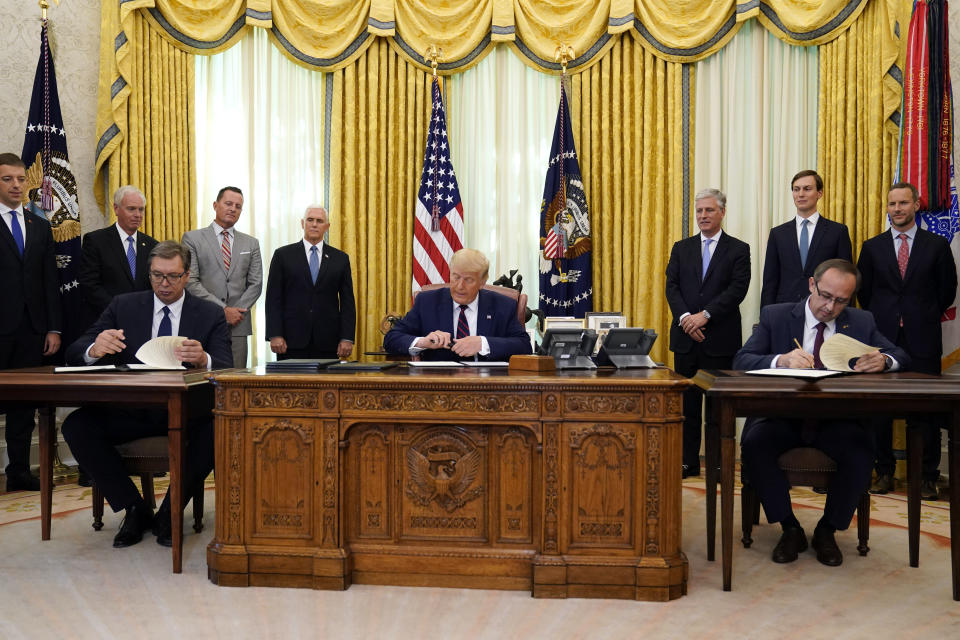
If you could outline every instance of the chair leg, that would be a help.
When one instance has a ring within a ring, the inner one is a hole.
[[[156,509],[155,495],[153,479],[153,475],[150,473],[145,473],[140,475],[141,485],[141,489],[143,497],[148,506],[152,509]]]
[[[857,549],[860,556],[866,556],[869,550],[868,542],[869,536],[870,502],[870,493],[865,491],[861,498],[857,511],[858,543]]]
[[[200,533],[203,529],[203,521],[202,523],[204,504],[204,485],[201,483],[192,496],[193,510],[194,523],[193,527],[195,532]]]
[[[95,483],[92,487],[92,498],[93,518],[94,520],[92,526],[96,531],[100,531],[103,527],[104,497],[100,489],[99,489]]]
[[[756,510],[757,495],[750,484],[742,485],[741,494],[741,501],[742,543],[745,548],[749,548],[753,541],[751,535],[754,523],[754,514]]]

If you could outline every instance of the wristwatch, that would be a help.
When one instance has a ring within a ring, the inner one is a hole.
[[[702,312],[705,318],[709,320],[710,318],[711,320],[711,315],[705,308]]]

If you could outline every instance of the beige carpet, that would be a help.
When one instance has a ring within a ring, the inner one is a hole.
[[[57,503],[74,505],[54,519],[51,541],[40,542],[39,519],[27,506],[36,494],[0,495],[0,513],[7,523],[0,526],[0,639],[28,638],[284,638],[628,638],[955,638],[960,628],[960,604],[951,600],[948,540],[934,532],[921,535],[921,567],[908,567],[906,529],[874,520],[871,530],[871,553],[865,558],[857,557],[855,529],[838,536],[846,560],[839,569],[821,566],[810,551],[790,565],[774,565],[768,557],[780,531],[767,524],[754,528],[754,547],[748,550],[735,543],[733,592],[721,591],[720,564],[705,561],[703,482],[691,478],[684,485],[684,548],[690,563],[689,595],[667,604],[608,600],[533,600],[528,593],[450,589],[355,586],[344,592],[259,588],[220,588],[206,580],[205,548],[213,534],[213,493],[208,490],[205,532],[185,535],[183,575],[170,574],[170,551],[155,544],[152,535],[133,548],[114,550],[110,545],[120,517],[107,511],[103,532],[93,532],[86,491],[71,485],[57,489]],[[946,503],[924,505],[924,526],[939,525]],[[819,516],[819,510],[800,508],[796,512],[809,533]],[[876,497],[873,503],[902,502],[902,496]]]

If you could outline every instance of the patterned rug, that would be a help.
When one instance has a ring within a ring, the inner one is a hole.
[[[874,495],[871,499],[871,526],[875,525],[907,528],[907,498],[905,492],[900,491],[885,495]],[[950,540],[949,517],[949,503],[945,498],[935,502],[925,501],[921,502],[921,532],[938,545],[949,546]],[[39,492],[13,492],[0,495],[0,526],[14,522],[40,518]],[[53,518],[79,511],[91,509],[92,489],[74,484],[56,486],[53,492]],[[798,509],[804,508],[822,510],[826,497],[806,488],[795,488],[791,493],[793,505]],[[692,477],[683,481],[684,499],[701,499],[705,494],[704,478]],[[169,478],[155,478],[154,484],[158,504],[166,492]],[[739,498],[741,486],[737,475],[735,489],[735,536],[739,531]],[[214,489],[213,476],[207,480],[206,490],[211,493]],[[206,499],[212,504],[212,495]]]

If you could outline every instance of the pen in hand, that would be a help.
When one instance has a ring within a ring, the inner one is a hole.
[[[794,338],[793,340],[798,349],[805,352],[801,344],[798,340],[799,339]],[[802,367],[805,368],[815,368],[811,366],[812,367]]]

